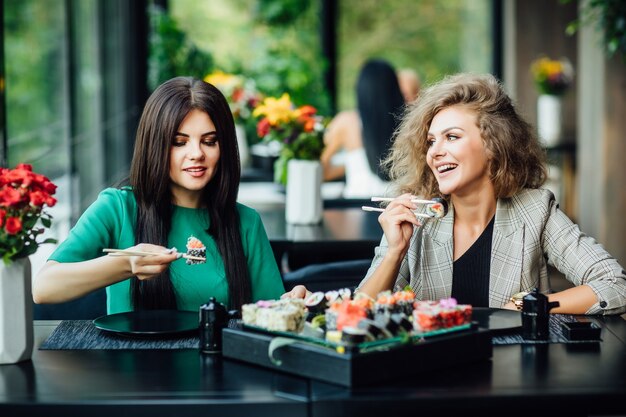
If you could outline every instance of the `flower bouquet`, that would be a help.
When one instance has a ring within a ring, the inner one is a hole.
[[[252,111],[262,99],[262,95],[257,89],[254,80],[245,77],[240,75],[228,74],[218,70],[205,76],[204,80],[218,88],[224,95],[228,102],[235,121],[244,123],[251,118]]]
[[[536,86],[541,94],[556,95],[561,95],[567,91],[573,81],[574,71],[570,62],[565,58],[556,61],[546,57],[542,57],[532,62],[531,71]]]
[[[6,265],[17,259],[27,257],[35,252],[40,244],[51,243],[56,243],[56,239],[47,239],[41,242],[37,242],[36,237],[43,233],[45,228],[51,227],[51,216],[44,210],[44,206],[53,207],[57,201],[53,196],[57,187],[45,176],[32,172],[32,166],[27,164],[18,164],[15,169],[0,168],[0,255]],[[36,227],[40,219],[42,227]]]
[[[281,144],[281,148],[278,159],[275,164],[274,177],[275,181],[284,185],[287,183],[287,164],[291,159],[308,160],[319,160],[324,146],[323,137],[325,129],[325,121],[323,117],[317,114],[317,110],[313,106],[307,105],[296,108],[290,98],[289,94],[285,93],[280,98],[268,97],[253,111],[253,116],[262,117],[257,124],[257,135],[266,142],[276,141]]]

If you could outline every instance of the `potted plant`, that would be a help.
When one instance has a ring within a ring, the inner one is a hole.
[[[31,272],[29,256],[37,251],[39,244],[56,243],[55,239],[37,240],[51,225],[51,215],[45,211],[45,207],[53,207],[56,203],[54,196],[57,187],[47,177],[33,172],[30,164],[18,164],[15,169],[0,168],[0,255],[3,261],[0,265],[0,364],[19,362],[30,358],[33,345]]]
[[[561,101],[561,97],[569,88],[573,81],[574,72],[571,63],[565,58],[556,60],[543,56],[534,61],[531,66],[531,71],[535,85],[540,93],[538,100],[537,126],[539,136],[547,146],[554,146],[561,138],[562,115],[561,110],[562,105]]]
[[[305,224],[312,224],[321,222],[322,212],[321,185],[322,177],[322,168],[319,160],[324,146],[323,137],[325,129],[325,122],[314,107],[307,105],[296,108],[292,102],[289,95],[285,93],[280,98],[268,97],[252,112],[255,117],[261,117],[257,125],[257,135],[266,142],[278,143],[280,148],[278,159],[275,163],[274,176],[275,181],[287,186],[286,216],[288,223]]]
[[[249,132],[254,130],[254,120],[252,116],[252,112],[256,106],[260,103],[263,97],[256,87],[254,80],[240,75],[227,73],[217,70],[205,76],[204,81],[208,82],[220,90],[227,100],[234,118],[242,168],[249,165],[250,154],[249,149],[252,144],[249,141],[250,137]]]

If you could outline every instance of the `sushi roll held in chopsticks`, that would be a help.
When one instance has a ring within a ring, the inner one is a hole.
[[[448,211],[448,205],[447,201],[441,198],[433,198],[432,200],[412,199],[411,202],[425,205],[425,213],[414,211],[416,217],[427,219],[437,219],[445,217]],[[378,207],[362,206],[362,210],[373,212],[384,212],[385,208]],[[385,197],[372,197],[372,201],[381,202],[386,202],[393,201],[395,198]]]
[[[206,262],[206,248],[204,244],[200,240],[193,236],[190,236],[187,241],[186,248],[187,246],[187,255],[194,257],[204,258],[204,260],[195,259],[191,259],[187,258],[186,262],[188,265],[204,263]]]
[[[431,217],[436,218],[442,218],[447,214],[448,210],[448,205],[447,201],[441,198],[433,198],[431,203],[426,205],[426,213],[430,215]]]

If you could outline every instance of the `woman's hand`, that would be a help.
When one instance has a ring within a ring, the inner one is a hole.
[[[416,197],[408,193],[400,196],[395,199],[388,205],[383,213],[379,216],[378,220],[384,232],[388,245],[388,251],[398,253],[403,256],[408,249],[414,226],[420,227],[422,224],[415,215],[413,210],[417,209],[417,205],[410,200]]]
[[[131,273],[139,279],[142,280],[150,279],[158,275],[167,269],[170,263],[179,258],[179,254],[175,250],[152,244],[140,244],[127,249],[133,251],[152,252],[156,255],[144,256],[128,256]]]
[[[515,304],[511,301],[508,302],[501,308],[505,309],[514,310],[518,310]]]
[[[301,285],[296,285],[292,290],[288,292],[283,294],[280,299],[291,298],[300,298],[304,299],[308,298],[308,296],[312,294],[311,292],[307,290],[305,286]]]

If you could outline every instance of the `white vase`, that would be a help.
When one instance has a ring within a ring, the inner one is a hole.
[[[541,139],[546,147],[556,146],[561,141],[562,119],[562,101],[560,96],[543,94],[538,97],[537,112],[537,125],[539,138]]]
[[[235,128],[239,152],[241,168],[245,168],[249,166],[250,162],[250,153],[247,141],[246,133],[244,127],[239,124],[235,124]]]
[[[319,161],[299,160],[293,159],[288,162],[287,173],[286,202],[286,221],[290,224],[317,224],[321,222],[323,210],[321,191],[322,175],[322,168]]]
[[[33,304],[31,284],[31,266],[29,258],[21,258],[6,265],[0,260],[0,364],[10,364],[20,362],[31,358],[34,343],[33,326]]]

